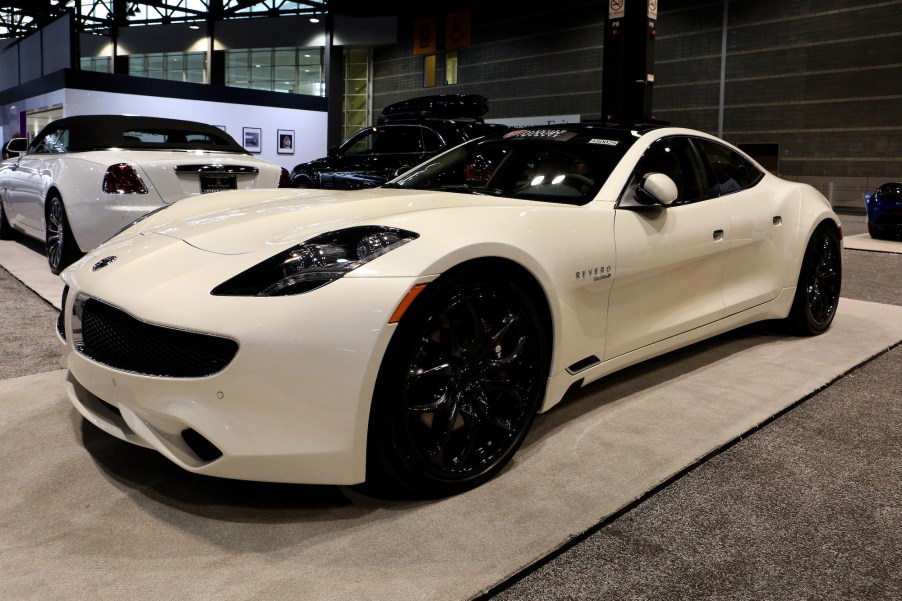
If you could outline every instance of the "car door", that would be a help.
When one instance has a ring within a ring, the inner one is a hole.
[[[52,162],[58,160],[58,155],[67,152],[69,131],[66,127],[45,129],[25,153],[19,157],[9,181],[9,199],[17,224],[31,231],[34,236],[43,237],[44,221],[44,197],[48,183],[51,178]]]
[[[609,359],[715,321],[724,315],[722,286],[729,255],[730,216],[721,199],[711,194],[702,165],[695,150],[687,137],[675,136],[658,140],[649,147],[640,160],[615,214],[614,233],[616,252],[615,274],[608,309],[605,359]],[[664,173],[677,184],[678,199],[668,207],[627,208],[630,194],[635,196],[638,179],[650,172]]]
[[[751,160],[720,142],[701,138],[693,138],[707,169],[713,188],[722,199],[730,217],[732,228],[730,256],[726,270],[723,290],[726,315],[732,314],[773,299],[782,291],[794,256],[790,243],[795,240],[799,219],[800,193],[798,189],[787,190],[764,181],[764,174]]]
[[[40,215],[42,203],[38,194],[41,173],[43,162],[42,158],[27,152],[11,160],[8,168],[5,172],[5,209],[9,219],[19,227],[29,230],[32,235],[40,235],[42,224],[35,219]]]

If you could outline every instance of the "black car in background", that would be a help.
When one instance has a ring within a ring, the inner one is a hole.
[[[868,218],[868,230],[871,237],[879,239],[902,239],[902,182],[889,182],[878,187],[874,194],[866,196],[865,202]]]
[[[361,130],[337,147],[330,149],[327,157],[297,165],[291,172],[292,186],[302,188],[319,188],[352,189],[376,187],[391,179],[397,174],[465,141],[507,128],[502,125],[485,123],[482,117],[488,110],[488,99],[479,95],[435,95],[406,100],[385,107],[375,125]]]

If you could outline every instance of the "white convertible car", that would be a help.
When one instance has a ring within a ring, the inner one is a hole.
[[[485,482],[511,460],[537,413],[556,405],[568,391],[621,368],[751,322],[783,318],[790,330],[803,335],[823,333],[834,318],[840,293],[842,237],[840,222],[824,198],[811,187],[774,177],[734,147],[701,132],[671,127],[574,125],[521,129],[466,143],[412,169],[380,188],[354,191],[260,190],[214,194],[156,212],[91,252],[63,273],[66,287],[58,330],[68,371],[68,396],[85,418],[114,437],[155,449],[184,469],[201,474],[266,481],[371,485],[425,497],[454,494]]]
[[[63,118],[48,124],[29,145],[25,139],[12,139],[9,146],[22,154],[0,164],[0,238],[7,239],[17,230],[46,243],[48,263],[53,273],[58,273],[87,250],[94,248],[145,213],[186,197],[222,190],[290,186],[287,169],[252,156],[220,128],[200,123],[171,119],[114,115],[89,115]]]

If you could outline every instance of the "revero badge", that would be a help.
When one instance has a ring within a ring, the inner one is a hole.
[[[117,256],[109,256],[102,259],[93,265],[92,272],[103,268],[114,262],[117,258]]]

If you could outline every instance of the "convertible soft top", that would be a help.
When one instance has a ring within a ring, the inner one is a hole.
[[[83,115],[63,118],[52,122],[45,127],[32,144],[34,148],[41,143],[46,136],[55,135],[62,130],[68,130],[66,152],[76,152],[114,148],[137,149],[172,149],[213,150],[246,154],[248,153],[229,135],[217,127],[196,122],[174,119],[140,116],[114,115]]]

